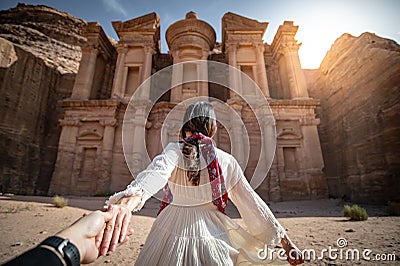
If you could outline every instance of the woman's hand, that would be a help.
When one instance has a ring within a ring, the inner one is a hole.
[[[131,211],[139,204],[140,200],[141,199],[136,196],[131,197],[125,197],[121,199],[115,204],[111,205],[113,210],[114,215],[112,219],[107,222],[104,232],[103,232],[96,237],[96,244],[100,249],[100,254],[105,255],[109,251],[114,251],[119,243],[123,243],[127,237],[130,232],[128,229],[132,214],[131,215]],[[110,208],[109,206],[105,206],[104,209]]]
[[[301,251],[296,247],[291,247],[287,253],[288,259],[287,259],[291,266],[292,265],[298,265],[304,263],[304,259],[303,259]]]
[[[124,242],[127,235],[128,227],[131,217],[131,213],[126,206],[117,204],[119,205],[111,205],[108,207],[103,207],[106,208],[112,207],[114,215],[111,220],[107,222],[104,231],[97,235],[96,240],[96,244],[100,249],[100,254],[105,255],[109,251],[115,251],[118,243]]]
[[[298,265],[304,263],[304,259],[301,252],[287,236],[285,236],[282,240],[281,242],[284,249],[286,253],[288,262],[291,264],[289,265]]]

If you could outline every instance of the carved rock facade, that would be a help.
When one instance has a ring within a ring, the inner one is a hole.
[[[62,128],[59,144],[57,161],[50,188],[49,194],[89,195],[119,190],[126,186],[132,178],[125,161],[122,145],[122,123],[128,101],[139,85],[153,73],[167,66],[199,59],[224,62],[241,70],[254,80],[268,99],[277,123],[277,148],[272,167],[265,180],[258,190],[264,199],[276,201],[282,200],[327,197],[327,184],[322,172],[323,162],[317,127],[319,121],[315,115],[315,109],[319,104],[318,100],[310,98],[298,57],[299,44],[294,38],[298,27],[287,21],[280,26],[272,44],[263,43],[262,39],[268,24],[230,13],[225,14],[222,19],[223,44],[215,44],[215,30],[207,23],[198,19],[195,13],[189,12],[184,19],[176,22],[167,29],[166,38],[170,50],[169,54],[160,54],[160,20],[156,12],[124,22],[113,22],[113,26],[119,37],[116,47],[112,45],[100,26],[96,23],[88,23],[85,30],[86,41],[82,47],[82,58],[71,96],[63,101],[64,117],[60,121]],[[145,116],[146,100],[151,98],[153,86],[149,87],[142,96],[143,105],[137,107],[130,124],[132,136],[131,150],[126,151],[129,163],[140,172],[146,165],[145,158],[146,148],[152,157],[161,152],[160,129],[167,114],[178,103],[193,96],[211,96],[226,102],[240,115],[250,136],[251,154],[245,173],[251,176],[260,153],[260,132],[254,129],[255,118],[249,107],[228,90],[217,85],[204,83],[194,84],[186,83],[179,85],[186,75],[196,75],[206,79],[209,72],[200,64],[182,69],[174,68],[170,82],[172,90],[165,94],[152,109],[147,120]],[[232,148],[226,131],[221,125],[216,138],[218,146],[229,152]],[[147,139],[146,146],[134,145],[138,139]],[[230,125],[240,131],[246,130],[232,120]],[[236,149],[245,142],[240,140],[233,140]],[[222,77],[233,79],[229,74],[220,73]]]

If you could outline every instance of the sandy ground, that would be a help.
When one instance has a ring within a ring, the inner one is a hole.
[[[385,206],[365,206],[370,217],[367,221],[359,222],[348,221],[342,217],[343,203],[337,200],[327,200],[298,201],[271,203],[270,208],[284,227],[288,230],[288,234],[301,250],[308,249],[314,249],[318,258],[322,249],[337,248],[337,251],[332,251],[332,255],[337,255],[338,259],[330,258],[326,251],[322,259],[306,260],[306,265],[351,265],[355,264],[366,265],[384,264],[389,265],[400,265],[400,217],[387,216],[385,212]],[[0,196],[0,264],[33,247],[49,236],[57,232],[79,218],[86,212],[100,208],[106,198],[83,198],[73,197],[69,198],[68,206],[61,209],[53,207],[51,203],[52,198],[42,197],[14,196]],[[131,226],[135,231],[134,236],[130,238],[129,242],[118,248],[115,252],[99,258],[93,265],[132,265],[137,257],[150,229],[159,206],[159,201],[155,199],[150,199],[145,206],[131,221]],[[395,255],[395,261],[369,261],[365,259],[344,260],[349,249],[358,249],[362,258],[362,252],[366,249],[370,249],[373,253],[367,254],[372,260],[375,254]],[[230,204],[227,213],[231,217],[242,223],[237,210]],[[345,238],[348,245],[340,249],[336,245],[337,238]],[[339,260],[341,252],[344,259]]]

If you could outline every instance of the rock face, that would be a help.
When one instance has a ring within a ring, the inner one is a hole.
[[[399,200],[400,153],[400,47],[394,41],[382,38],[370,33],[365,33],[358,37],[345,34],[338,38],[327,54],[318,70],[305,72],[310,92],[310,96],[321,99],[321,106],[317,111],[321,121],[319,132],[325,165],[324,172],[327,177],[330,195],[364,202],[386,202],[390,200]]]
[[[80,47],[85,41],[83,34],[83,27],[86,22],[71,15],[46,6],[35,6],[23,4],[18,4],[16,8],[0,11],[0,37],[4,38],[17,45],[41,59],[45,62],[46,66],[57,69],[61,74],[70,73],[77,73],[81,56]]]
[[[0,97],[0,160],[0,191],[24,194],[46,194],[47,192],[56,159],[60,129],[58,122],[63,112],[57,101],[70,96],[81,55],[79,44],[85,40],[82,36],[83,27],[86,23],[65,13],[43,6],[32,6],[20,4],[15,8],[0,12],[0,90],[2,97]]]

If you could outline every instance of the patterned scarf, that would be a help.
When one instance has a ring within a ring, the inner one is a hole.
[[[214,145],[211,139],[201,133],[195,132],[190,136],[185,138],[184,140],[189,142],[194,139],[200,143],[205,145],[199,145],[203,157],[207,163],[207,168],[208,170],[212,193],[212,199],[213,204],[217,206],[219,211],[225,214],[225,209],[227,205],[228,198],[228,194],[226,190],[223,174],[217,158]],[[162,203],[157,215],[167,206],[172,202],[173,196],[167,182],[163,190],[164,192]]]

